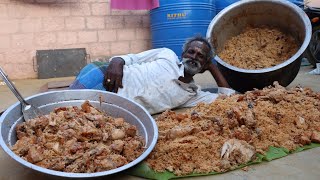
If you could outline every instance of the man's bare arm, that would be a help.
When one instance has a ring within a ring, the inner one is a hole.
[[[112,60],[109,64],[105,73],[104,81],[103,84],[107,91],[113,92],[117,93],[119,88],[123,88],[122,82],[123,74],[123,67],[125,63],[125,62],[122,58],[118,57],[116,57],[112,59]]]
[[[226,80],[216,65],[212,63],[210,63],[209,65],[208,63],[207,70],[209,70],[216,82],[219,87],[225,87],[230,88],[230,87]]]

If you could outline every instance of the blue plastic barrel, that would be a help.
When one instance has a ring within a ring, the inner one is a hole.
[[[217,14],[226,7],[240,0],[216,0],[216,12]]]
[[[159,0],[160,7],[150,11],[151,30],[152,40],[152,48],[159,48],[166,47],[172,50],[180,57],[182,53],[182,47],[188,38],[198,35],[206,37],[206,32],[209,24],[214,17],[216,13],[215,8],[215,0]]]
[[[304,0],[287,0],[295,4],[300,7],[303,7]]]

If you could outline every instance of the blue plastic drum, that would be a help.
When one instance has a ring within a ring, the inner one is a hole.
[[[303,7],[304,0],[287,0],[295,4],[300,7]]]
[[[226,7],[240,0],[216,0],[216,12],[217,14]]]
[[[160,0],[160,7],[150,11],[151,30],[152,40],[152,48],[159,48],[166,47],[172,50],[180,57],[182,53],[182,47],[188,38],[198,35],[205,37],[207,29],[209,24],[216,14],[215,4],[215,0]]]

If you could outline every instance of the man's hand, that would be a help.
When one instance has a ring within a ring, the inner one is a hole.
[[[112,59],[112,60],[109,64],[105,73],[104,81],[103,84],[107,91],[113,92],[117,93],[119,88],[123,88],[122,82],[123,74],[123,67],[125,63],[125,62],[122,58],[118,57],[116,57]]]

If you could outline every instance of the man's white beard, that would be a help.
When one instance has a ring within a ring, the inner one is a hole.
[[[182,63],[184,66],[184,68],[185,72],[186,72],[191,75],[194,75],[200,72],[202,68],[200,62],[199,62],[195,60],[193,60],[189,58],[182,58]]]

